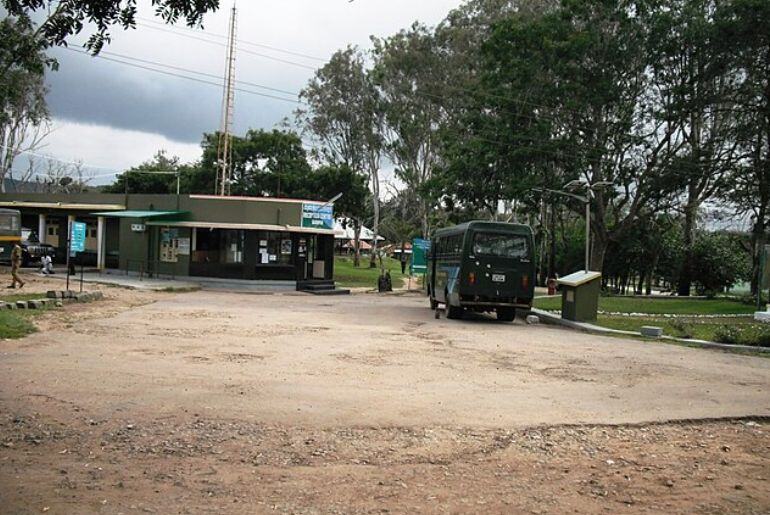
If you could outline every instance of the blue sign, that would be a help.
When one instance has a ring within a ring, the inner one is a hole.
[[[70,248],[71,253],[73,254],[77,252],[85,252],[86,228],[86,223],[78,222],[72,222],[72,230]]]
[[[301,226],[307,228],[334,230],[333,206],[307,203],[303,203],[302,210],[302,221]]]

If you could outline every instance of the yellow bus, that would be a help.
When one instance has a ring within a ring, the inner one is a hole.
[[[20,244],[22,235],[21,230],[21,213],[17,210],[0,209],[0,262],[10,262],[11,258],[11,252],[15,244]]]

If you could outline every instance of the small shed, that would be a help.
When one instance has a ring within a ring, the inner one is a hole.
[[[601,287],[601,272],[579,271],[559,279],[557,281],[562,291],[562,319],[583,322],[595,321],[597,317],[599,296]]]

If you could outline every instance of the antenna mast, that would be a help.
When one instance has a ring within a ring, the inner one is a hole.
[[[236,8],[234,3],[232,8],[228,38],[224,83],[224,89],[222,107],[222,114],[217,151],[217,180],[215,186],[215,193],[224,196],[230,195],[231,191],[232,167],[232,123],[234,112],[235,53],[236,25]]]

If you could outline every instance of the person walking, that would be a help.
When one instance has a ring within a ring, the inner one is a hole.
[[[22,250],[19,244],[17,242],[12,249],[11,256],[11,266],[12,284],[7,288],[15,289],[18,282],[20,289],[26,284],[19,276],[19,271],[21,267],[22,261]]]

